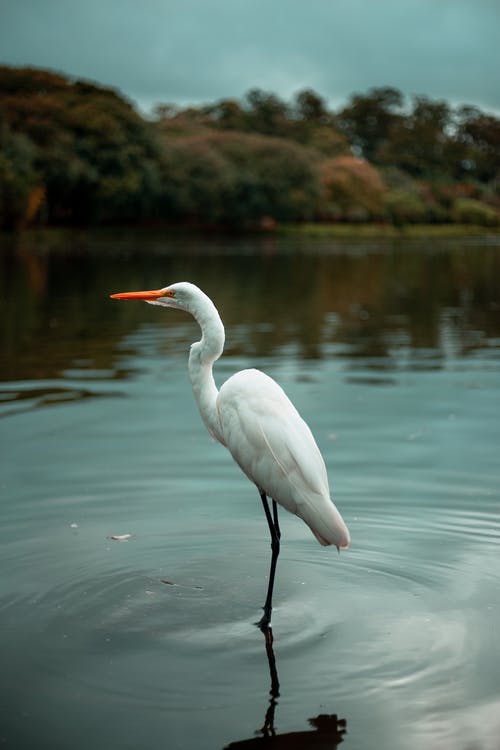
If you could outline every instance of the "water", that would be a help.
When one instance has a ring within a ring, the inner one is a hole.
[[[190,239],[149,234],[103,232],[93,235],[35,235],[3,241],[1,282],[2,347],[0,396],[1,460],[0,634],[1,652],[0,741],[11,748],[259,748],[273,733],[276,747],[316,748],[497,750],[500,746],[500,526],[499,503],[500,469],[500,243],[496,239],[417,243],[349,243],[268,239]],[[215,299],[226,325],[227,349],[215,372],[219,383],[242,366],[257,366],[279,380],[310,425],[326,460],[335,499],[352,533],[352,547],[341,555],[319,546],[303,522],[282,512],[282,551],[278,565],[273,616],[274,650],[269,649],[254,623],[261,615],[269,563],[269,539],[258,495],[221,446],[211,441],[199,420],[186,372],[187,349],[197,335],[197,327],[185,314],[107,299],[110,292],[161,286],[184,278],[200,285]],[[131,534],[126,542],[109,537]]]

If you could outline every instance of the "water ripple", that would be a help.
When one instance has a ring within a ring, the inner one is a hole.
[[[0,418],[8,417],[42,408],[63,404],[69,402],[78,402],[86,399],[126,397],[123,392],[112,390],[99,391],[84,386],[46,385],[48,386],[18,388],[4,388],[0,390]]]

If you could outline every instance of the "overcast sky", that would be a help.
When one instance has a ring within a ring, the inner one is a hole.
[[[300,89],[311,87],[337,108],[352,92],[363,92],[374,86],[392,85],[409,94],[423,94],[457,103],[469,103],[500,113],[500,0],[77,0],[0,0],[0,62],[16,65],[34,65],[53,69],[118,88],[146,111],[157,102],[196,103],[231,97],[239,98],[253,86],[272,91],[287,99]]]

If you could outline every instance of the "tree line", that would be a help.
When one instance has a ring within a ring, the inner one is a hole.
[[[500,119],[473,106],[451,107],[447,102],[416,95],[410,102],[395,88],[383,87],[352,95],[344,107],[334,112],[323,97],[311,90],[302,90],[289,102],[261,89],[250,90],[242,100],[225,99],[209,104],[182,108],[169,104],[158,105],[151,118],[142,117],[128,100],[114,90],[44,70],[0,66],[0,226],[133,223],[164,221],[192,225],[242,228],[274,226],[275,222],[381,222],[394,224],[459,222],[493,226],[500,225]]]

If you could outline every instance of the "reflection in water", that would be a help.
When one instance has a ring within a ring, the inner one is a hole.
[[[346,720],[338,718],[337,714],[321,714],[308,720],[313,730],[289,732],[277,734],[275,727],[275,713],[280,693],[280,687],[273,645],[273,635],[271,627],[263,630],[271,682],[269,704],[265,714],[263,727],[256,731],[262,736],[233,742],[226,746],[223,750],[232,750],[267,747],[271,745],[275,748],[282,748],[288,750],[305,750],[311,748],[319,750],[334,750],[343,741],[346,730]]]
[[[263,630],[270,673],[271,685],[269,706],[266,712],[264,724],[261,730],[264,737],[272,736],[276,736],[274,724],[275,709],[278,701],[277,700],[280,694],[280,688],[273,646],[273,634],[270,626]]]
[[[121,397],[125,394],[115,391],[108,391],[98,392],[85,387],[72,388],[50,387],[42,388],[0,389],[0,418],[8,417],[32,410],[69,402],[76,402],[91,398],[105,397],[104,398]]]
[[[430,249],[425,242],[400,247],[397,243],[363,248],[336,241],[305,247],[275,238],[271,254],[258,238],[248,248],[234,240],[193,242],[193,246],[168,237],[148,237],[144,233],[124,249],[118,236],[67,236],[62,247],[40,252],[44,245],[41,236],[30,251],[29,240],[20,238],[18,247],[0,248],[0,309],[2,320],[1,379],[55,378],[83,357],[96,370],[113,368],[116,336],[151,320],[141,306],[125,310],[111,307],[107,295],[111,281],[116,288],[153,287],[161,279],[166,283],[189,278],[215,299],[229,330],[227,353],[237,355],[266,357],[294,352],[302,358],[324,359],[331,355],[331,346],[349,345],[352,359],[370,359],[372,370],[386,370],[394,365],[412,368],[415,351],[433,353],[432,367],[441,367],[449,356],[474,353],[497,335],[499,301],[496,280],[500,273],[499,248],[477,241],[477,246],[449,243]],[[308,266],[304,284],[304,265]]]

